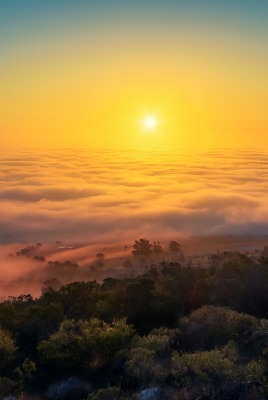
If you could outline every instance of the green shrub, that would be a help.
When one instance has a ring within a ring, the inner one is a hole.
[[[236,362],[238,358],[238,355],[236,347],[233,343],[231,343],[221,350],[201,351],[191,354],[184,354],[180,356],[177,352],[173,352],[172,363],[172,371],[177,381],[184,386],[188,387],[194,385],[208,384],[209,383],[216,387],[218,387],[229,382],[234,382],[238,379],[242,379],[243,374],[241,369],[238,366]]]

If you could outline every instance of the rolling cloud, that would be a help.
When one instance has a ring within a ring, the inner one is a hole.
[[[24,240],[50,241],[57,240],[85,240],[91,243],[103,241],[117,241],[146,236],[160,239],[167,236],[190,235],[223,234],[237,232],[266,233],[268,218],[268,197],[266,186],[268,171],[268,159],[264,153],[237,152],[216,152],[181,154],[156,152],[141,157],[138,151],[120,152],[97,150],[92,151],[82,150],[55,151],[50,153],[41,152],[37,153],[6,151],[0,162],[0,205],[1,209],[0,230],[0,241],[5,242]]]

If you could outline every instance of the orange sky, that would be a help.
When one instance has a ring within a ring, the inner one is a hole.
[[[171,2],[165,14],[156,9],[149,11],[142,6],[134,13],[127,9],[114,15],[105,7],[88,11],[85,5],[78,7],[74,17],[67,11],[60,17],[56,12],[42,16],[37,7],[30,22],[24,14],[17,25],[13,19],[8,30],[4,31],[1,46],[3,56],[0,67],[1,86],[0,101],[0,146],[98,146],[145,145],[150,144],[172,146],[203,146],[230,147],[251,146],[268,147],[268,119],[267,106],[268,80],[267,76],[268,54],[266,48],[266,31],[259,20],[250,19],[250,13],[244,18],[232,19],[227,6],[225,15],[216,9],[215,15],[197,14],[194,9],[186,11],[179,7],[172,9]],[[153,134],[145,134],[139,121],[148,113],[156,114],[161,122]],[[49,1],[44,13],[53,8]]]

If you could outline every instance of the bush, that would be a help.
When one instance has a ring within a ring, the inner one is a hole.
[[[202,351],[191,354],[184,354],[180,356],[177,352],[173,352],[172,363],[172,372],[177,383],[182,388],[201,390],[203,394],[213,393],[214,394],[219,390],[237,381],[241,381],[243,376],[243,370],[237,365],[238,355],[237,350],[233,343],[230,344],[220,351],[221,350]]]
[[[38,348],[42,355],[45,368],[49,368],[50,372],[56,376],[62,376],[75,371],[79,374],[87,374],[93,368],[97,368],[112,362],[115,356],[130,340],[134,333],[132,327],[126,324],[125,320],[114,321],[111,325],[97,319],[93,319],[89,321],[83,321],[65,320],[61,325],[58,331],[47,340],[43,341],[39,344]]]
[[[233,311],[228,308],[224,307],[205,306],[189,314],[191,315],[180,320],[179,325],[182,332],[182,343],[186,350],[194,350],[201,349],[208,350],[213,348],[216,346],[223,346],[231,340],[238,342],[241,346],[246,345],[249,339],[260,323],[255,317]]]
[[[17,348],[14,340],[9,333],[6,332],[2,329],[0,329],[0,373],[5,376],[11,366],[12,362],[15,358],[15,355]]]
[[[0,377],[0,397],[3,398],[9,395],[14,393],[16,386],[16,382],[7,377]]]
[[[129,397],[124,394],[119,387],[111,387],[109,388],[101,389],[96,392],[93,393],[88,396],[87,400],[129,400],[133,399],[133,397]]]

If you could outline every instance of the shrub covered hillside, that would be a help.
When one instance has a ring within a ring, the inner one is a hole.
[[[11,394],[20,397],[36,398],[105,400],[114,399],[179,399],[183,400],[200,399],[266,399],[268,387],[268,262],[265,257],[254,263],[244,255],[234,254],[224,260],[214,257],[209,268],[183,268],[177,263],[162,263],[147,269],[143,275],[132,279],[119,280],[110,278],[99,284],[95,282],[74,282],[57,290],[47,287],[40,298],[34,300],[29,294],[0,302],[0,394],[2,398]]]

